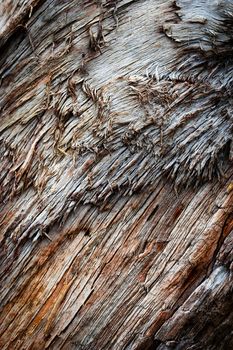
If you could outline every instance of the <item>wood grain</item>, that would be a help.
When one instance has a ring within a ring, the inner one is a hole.
[[[232,122],[232,1],[176,1],[127,0],[117,1],[73,1],[48,0],[44,1],[7,1],[0,5],[0,46],[0,115],[0,189],[1,298],[0,341],[1,349],[160,349],[227,349],[233,347],[232,248],[233,217]]]

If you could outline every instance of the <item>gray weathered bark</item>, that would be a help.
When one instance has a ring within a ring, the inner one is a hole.
[[[0,345],[3,349],[233,349],[232,253],[233,249],[233,170],[232,83],[233,1],[178,0],[174,1],[130,0],[74,1],[52,0],[8,0],[0,3],[0,77],[0,123],[1,161],[0,165],[1,287]]]

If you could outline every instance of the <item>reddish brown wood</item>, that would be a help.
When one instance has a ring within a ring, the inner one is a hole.
[[[199,349],[217,350],[233,348],[232,255],[233,251],[232,90],[232,1],[158,1],[142,0],[64,1],[59,0],[31,1],[8,0],[0,3],[0,115],[0,199],[1,286],[0,349],[76,349],[80,350]]]

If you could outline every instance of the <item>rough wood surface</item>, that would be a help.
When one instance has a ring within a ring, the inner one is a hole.
[[[68,1],[57,0],[33,1],[6,0],[0,4],[0,115],[0,156],[1,287],[0,345],[2,349],[178,349],[233,349],[232,243],[233,227],[233,180],[232,75],[233,1],[138,0]]]

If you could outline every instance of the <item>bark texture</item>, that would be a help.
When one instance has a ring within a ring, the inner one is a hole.
[[[174,1],[130,0],[74,1],[52,0],[8,0],[0,3],[0,143],[0,188],[1,300],[0,343],[2,349],[120,349],[212,349],[233,349],[232,255],[233,251],[233,115],[232,85],[233,1],[181,0]]]

